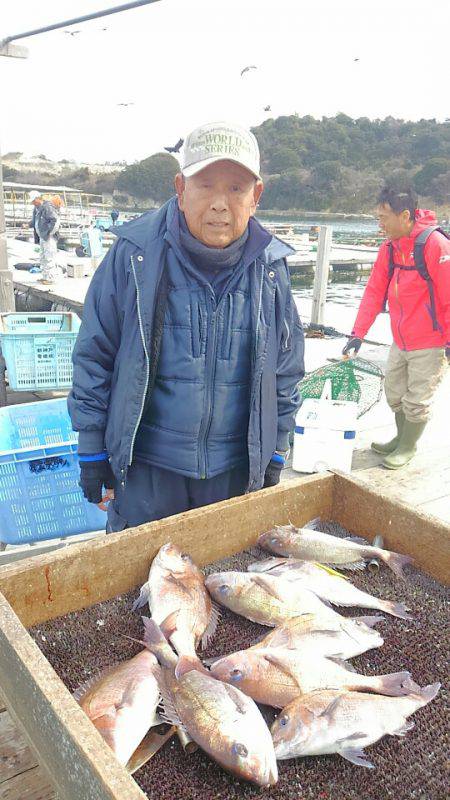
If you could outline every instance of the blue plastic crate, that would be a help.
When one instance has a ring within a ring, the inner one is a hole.
[[[72,312],[62,313],[16,313],[2,314],[0,318],[0,343],[7,366],[9,387],[14,390],[29,390],[70,388],[72,381],[72,353],[80,325],[80,319]]]
[[[78,485],[79,475],[76,440],[78,435],[72,431],[65,398],[0,408],[0,541],[9,544],[20,544],[106,529],[106,514],[95,506],[85,500]]]

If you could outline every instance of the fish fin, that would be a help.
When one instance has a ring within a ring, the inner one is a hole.
[[[168,615],[160,624],[160,629],[167,640],[169,640],[177,628],[177,619],[179,614],[179,610],[175,610]]]
[[[385,550],[380,550],[378,554],[384,562],[394,573],[399,578],[405,579],[404,567],[414,562],[413,558],[409,556]]]
[[[410,613],[409,615],[408,610],[405,604],[400,602],[382,601],[383,606],[383,610],[387,613],[399,618],[406,620],[413,620],[414,618]]]
[[[143,643],[158,659],[164,666],[174,667],[177,661],[177,658],[161,629],[153,619],[143,616],[142,619],[144,626],[144,636]]]
[[[248,709],[246,702],[242,699],[240,691],[234,687],[226,683],[223,683],[223,687],[233,702],[237,710],[241,714],[246,714]]]
[[[274,557],[250,563],[247,567],[247,572],[269,572],[273,569],[282,566],[286,565],[289,559],[281,557],[279,558]]]
[[[286,661],[282,656],[283,650],[277,650],[279,651],[273,650],[269,650],[265,651],[263,656],[265,660],[271,663],[282,671],[292,679],[297,682],[295,678],[290,669],[289,665]]]
[[[185,728],[179,717],[172,700],[170,696],[163,694],[161,703],[161,707],[160,716],[163,722],[167,722],[168,724],[175,725],[181,729],[181,730],[185,731]]]
[[[140,593],[138,597],[134,602],[132,606],[132,611],[135,611],[144,606],[151,601],[151,589],[149,581],[148,581],[142,585],[140,589]]]
[[[178,681],[187,673],[193,671],[197,671],[209,675],[209,671],[203,666],[199,659],[195,656],[189,656],[183,655],[179,657],[175,670],[175,676]]]
[[[346,576],[340,572],[331,567],[318,562],[312,562],[316,565],[315,566],[323,570],[329,574],[333,576],[341,578],[345,580],[349,580],[348,576]]]
[[[337,707],[340,703],[343,696],[342,694],[338,694],[329,704],[319,715],[320,717],[325,716],[329,717],[331,719]]]
[[[152,729],[149,731],[131,756],[126,766],[127,771],[132,774],[138,770],[152,758],[161,748],[176,732],[176,726],[171,726],[168,731],[163,734],[158,733]]]
[[[341,564],[339,565],[341,569],[344,569],[352,571],[358,570],[361,571],[365,569],[366,567],[366,561],[364,560],[359,560],[361,561],[350,562],[352,563]]]
[[[316,530],[317,530],[319,525],[321,524],[321,517],[315,517],[308,522],[304,525],[301,527],[309,529]]]
[[[354,535],[350,535],[343,538],[345,539],[343,540],[359,544],[366,546],[370,544],[368,540],[362,537]]]
[[[385,621],[385,617],[373,615],[371,616],[362,616],[351,619],[355,622],[361,622],[365,624],[370,628],[373,628],[377,623]]]
[[[352,748],[350,747],[341,749],[340,748],[337,752],[345,759],[356,765],[365,767],[370,769],[374,769],[375,765],[366,758],[365,754],[363,749]]]
[[[214,602],[212,602],[210,616],[208,624],[201,638],[201,646],[202,650],[206,649],[210,641],[214,635],[221,617],[221,611],[218,605]]]
[[[179,590],[183,591],[186,595],[190,596],[191,593],[189,588],[185,584],[183,581],[183,577],[173,572],[169,572],[165,577],[165,582],[168,582],[173,585]]]
[[[390,735],[400,736],[401,737],[405,736],[407,732],[414,728],[415,724],[413,720],[405,720],[405,722],[395,730],[389,731]]]
[[[354,666],[344,659],[334,656],[325,656],[328,660],[332,661],[349,672],[354,673],[358,673]]]
[[[283,593],[282,588],[278,589],[263,575],[255,574],[252,577],[252,581],[261,588],[276,599],[282,601],[285,599]]]
[[[114,733],[114,729],[116,725],[117,717],[117,711],[115,707],[104,711],[101,716],[93,718],[91,716],[91,721],[103,738],[112,750],[115,750]]]
[[[114,668],[119,665],[115,664],[102,669],[100,669],[97,671],[75,689],[72,693],[72,697],[79,703],[88,692],[99,680],[103,678],[114,669]]]
[[[271,648],[280,648],[293,649],[290,645],[290,636],[287,628],[279,627],[275,628],[273,632],[264,636],[264,638],[270,637],[270,643],[268,646]]]

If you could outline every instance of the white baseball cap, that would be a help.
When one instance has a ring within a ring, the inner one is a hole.
[[[41,193],[39,191],[33,190],[29,192],[29,198],[30,202],[32,202],[38,198],[41,197]]]
[[[260,157],[258,144],[254,135],[247,129],[233,123],[221,122],[205,124],[190,132],[185,140],[182,155],[182,174],[186,177],[191,177],[213,163],[222,160],[229,160],[241,165],[252,173],[256,178],[260,180]]]

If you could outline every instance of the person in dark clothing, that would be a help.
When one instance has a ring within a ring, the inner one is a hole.
[[[36,227],[37,214],[39,206],[43,203],[43,199],[40,192],[34,190],[29,193],[29,197],[30,201],[33,206],[33,210],[32,217],[29,227],[33,228],[34,242],[36,244],[40,244],[40,239],[39,234]]]
[[[292,295],[286,256],[294,251],[263,228],[253,217],[263,186],[259,173],[259,151],[255,137],[248,130],[225,123],[211,123],[194,130],[185,141],[181,171],[175,178],[176,195],[163,206],[117,228],[118,239],[94,275],[85,303],[82,324],[73,355],[74,369],[73,386],[68,403],[74,429],[79,431],[80,486],[90,502],[107,503],[109,531],[116,531],[278,483],[289,448],[289,437],[300,402],[299,382],[304,375],[304,342],[302,328]]]

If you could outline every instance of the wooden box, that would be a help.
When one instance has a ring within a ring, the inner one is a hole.
[[[146,581],[151,560],[163,542],[173,541],[189,552],[200,566],[238,552],[254,543],[258,534],[276,524],[291,522],[299,526],[316,516],[334,520],[353,533],[370,538],[381,532],[387,548],[412,555],[420,568],[442,582],[449,579],[450,526],[397,501],[387,499],[355,478],[336,474],[324,474],[283,482],[279,486],[151,523],[91,542],[5,566],[0,569],[0,686],[13,719],[20,725],[61,800],[142,800],[146,797],[130,775],[122,768],[27,632],[26,627],[81,609],[128,591]]]

